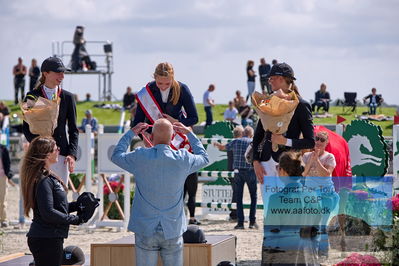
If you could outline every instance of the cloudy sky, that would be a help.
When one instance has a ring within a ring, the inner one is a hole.
[[[50,0],[14,1],[0,0],[0,22],[2,26],[0,33],[0,48],[1,54],[0,77],[1,99],[13,99],[13,83],[12,68],[17,62],[17,57],[22,56],[27,67],[33,57],[38,59],[39,63],[52,54],[52,41],[71,41],[76,24],[85,26],[85,40],[109,40],[113,42],[114,57],[113,94],[120,100],[127,86],[137,90],[150,81],[157,62],[169,61],[174,65],[176,78],[190,87],[196,102],[202,102],[202,94],[210,83],[217,85],[214,97],[217,103],[226,103],[233,98],[235,90],[247,91],[245,66],[248,59],[254,59],[256,72],[260,57],[265,57],[268,62],[275,58],[280,62],[287,62],[293,67],[301,93],[305,99],[312,99],[321,82],[326,83],[333,99],[343,98],[343,91],[356,91],[361,99],[375,86],[389,104],[397,104],[399,97],[399,34],[397,29],[399,4],[397,0],[233,0],[178,0],[162,1],[84,0],[54,1]],[[64,89],[77,93],[81,100],[86,92],[90,92],[94,99],[98,98],[98,81],[96,76],[69,76],[64,79]],[[102,47],[87,46],[88,53],[102,53]],[[100,66],[104,62],[103,58],[93,58]],[[71,52],[74,47],[66,45],[66,52]],[[260,90],[258,79],[255,89]],[[70,58],[65,56],[65,62],[69,63]]]

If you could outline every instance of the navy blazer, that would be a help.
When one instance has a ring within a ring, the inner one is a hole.
[[[1,144],[0,145],[0,154],[3,166],[4,172],[8,179],[10,179],[13,177],[13,173],[11,169],[11,162],[8,149],[7,148],[7,147]]]
[[[194,101],[191,93],[188,87],[184,84],[179,82],[181,91],[180,93],[180,97],[176,105],[173,105],[171,100],[172,96],[172,90],[170,90],[167,103],[163,103],[161,94],[160,89],[156,86],[156,82],[154,81],[149,83],[149,87],[153,95],[160,107],[162,112],[169,115],[174,118],[177,119],[186,126],[191,126],[195,125],[198,121],[198,115]],[[149,122],[144,113],[139,103],[135,115],[134,120],[131,126],[133,127],[140,122]],[[181,112],[183,106],[188,117],[184,117]]]
[[[78,138],[79,132],[76,123],[76,105],[75,100],[73,94],[65,90],[61,90],[60,97],[60,104],[58,117],[57,124],[57,128],[55,128],[53,135],[58,147],[60,148],[60,154],[64,156],[72,155],[77,159]],[[23,132],[27,140],[30,142],[39,135],[30,133],[29,124],[24,121],[23,124]],[[25,98],[25,101],[32,96],[36,97],[40,96],[46,98],[46,97],[43,93],[41,88],[39,88],[29,92]],[[68,132],[69,142],[66,133],[66,124],[68,127]]]
[[[261,120],[259,119],[254,135],[253,142],[253,159],[260,161],[268,161],[271,157],[277,162],[279,161],[279,157],[282,152],[288,150],[293,149],[297,150],[302,149],[310,149],[314,147],[315,143],[314,136],[313,121],[310,104],[301,98],[299,98],[299,103],[295,110],[294,114],[291,120],[286,133],[283,135],[287,138],[292,139],[292,147],[282,147],[276,152],[272,151],[271,134],[270,130],[266,132],[263,128]],[[266,140],[262,149],[262,153],[257,152],[259,145],[263,139],[266,133]]]

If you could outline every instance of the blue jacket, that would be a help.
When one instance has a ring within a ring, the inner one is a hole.
[[[133,205],[128,226],[129,230],[146,237],[150,237],[154,235],[156,227],[161,224],[164,233],[165,239],[172,239],[180,236],[187,230],[186,219],[183,209],[184,205],[183,194],[186,177],[190,174],[199,170],[207,165],[209,161],[208,156],[203,146],[196,136],[192,132],[187,135],[193,150],[193,154],[189,153],[186,149],[172,150],[170,146],[165,144],[159,144],[151,148],[138,148],[131,152],[126,152],[134,136],[133,130],[129,130],[121,139],[115,148],[111,158],[112,162],[134,175],[136,184]]]
[[[171,101],[172,94],[172,90],[170,90],[167,103],[163,103],[161,94],[160,89],[156,86],[156,82],[154,81],[149,83],[149,87],[155,99],[161,108],[163,113],[167,114],[176,119],[177,119],[186,126],[191,126],[195,125],[198,121],[198,116],[195,104],[191,93],[188,87],[184,83],[179,83],[181,90],[180,97],[177,104],[173,105]],[[140,122],[146,122],[146,117],[140,105],[138,105],[132,126],[133,127]],[[181,112],[183,106],[188,117],[184,117]]]

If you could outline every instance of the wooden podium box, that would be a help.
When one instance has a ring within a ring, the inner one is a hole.
[[[229,261],[235,263],[236,259],[236,237],[233,235],[206,235],[207,243],[199,244],[184,244],[184,266],[215,266],[222,261]],[[135,266],[135,240],[134,235],[106,243],[95,243],[91,244],[91,252],[90,256],[91,266]],[[158,256],[158,266],[162,265],[160,258]]]

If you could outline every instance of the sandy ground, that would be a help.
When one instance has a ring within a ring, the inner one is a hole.
[[[197,208],[196,213],[201,219],[202,225],[200,226],[205,232],[205,234],[224,235],[235,235],[237,238],[237,246],[236,250],[237,258],[237,265],[261,265],[261,250],[263,235],[263,221],[263,210],[257,210],[257,221],[259,225],[259,229],[248,229],[248,222],[245,222],[245,230],[234,230],[235,223],[229,222],[226,215],[211,215],[206,219],[201,216],[201,208]],[[90,254],[90,243],[105,243],[132,234],[131,232],[121,231],[111,227],[91,229],[90,230],[73,226],[70,229],[69,237],[65,241],[64,246],[71,245],[78,245],[86,254]],[[2,228],[3,233],[0,237],[0,257],[6,255],[21,252],[30,253],[26,241],[26,234],[29,228],[29,225],[22,227],[15,224],[6,228]],[[324,258],[319,261],[324,265],[332,265],[339,262],[353,251],[358,251],[363,249],[364,243],[370,241],[370,237],[346,237],[344,242],[346,243],[346,252],[342,252],[340,247],[342,240],[340,236],[330,238],[331,245],[329,253],[329,258]],[[9,187],[7,198],[7,210],[8,218],[12,221],[18,221],[19,192],[17,187]],[[245,188],[244,197],[244,203],[249,203],[249,194],[247,188]],[[197,201],[200,201],[201,190],[202,186],[200,184],[197,194]],[[261,198],[258,194],[258,204],[261,204]],[[246,217],[249,210],[245,210]]]

